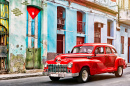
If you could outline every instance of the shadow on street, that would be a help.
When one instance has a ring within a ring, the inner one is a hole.
[[[63,84],[68,85],[72,85],[77,84],[75,85],[80,84],[82,83],[78,83],[76,79],[74,78],[66,78],[64,79],[65,78],[58,80],[60,81],[52,82],[54,81],[42,82],[45,84],[53,84],[51,85],[58,84],[56,85],[60,84],[65,85]],[[112,75],[113,74],[109,75],[97,75],[91,76],[88,82],[86,83],[92,82],[104,80],[108,79],[117,78],[117,76],[116,78],[114,74]],[[120,78],[119,76],[118,78]],[[123,77],[123,76],[122,75],[122,77]]]

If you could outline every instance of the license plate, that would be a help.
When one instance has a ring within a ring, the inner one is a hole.
[[[51,76],[58,77],[58,74],[51,74]]]

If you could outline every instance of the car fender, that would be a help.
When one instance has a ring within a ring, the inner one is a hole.
[[[74,71],[79,73],[83,67],[87,67],[89,69],[90,73],[90,75],[94,75],[94,74],[98,73],[99,69],[98,71],[99,67],[98,69],[98,63],[101,63],[101,61],[97,60],[90,60],[92,61],[88,61],[75,63],[75,68],[73,69]]]
[[[124,67],[123,66],[124,63],[122,58],[121,57],[117,57],[119,58],[116,58],[115,63],[115,68],[117,72],[118,67],[120,66]]]

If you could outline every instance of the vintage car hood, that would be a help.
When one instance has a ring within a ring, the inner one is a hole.
[[[89,59],[86,57],[90,57],[94,55],[92,54],[83,54],[77,53],[79,54],[62,54],[57,56],[54,60],[56,62],[60,61],[58,62],[64,62],[77,61],[83,61]]]

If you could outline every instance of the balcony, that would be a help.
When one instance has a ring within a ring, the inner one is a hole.
[[[65,19],[61,17],[57,17],[57,28],[58,30],[63,29],[63,27],[65,24]]]
[[[60,25],[65,25],[65,19],[61,17],[58,17],[57,20],[57,24]]]
[[[77,33],[80,33],[85,34],[85,22],[79,21],[77,21]]]
[[[129,25],[130,25],[130,10],[120,9],[119,16],[120,14],[120,17],[119,22],[122,23]]]

